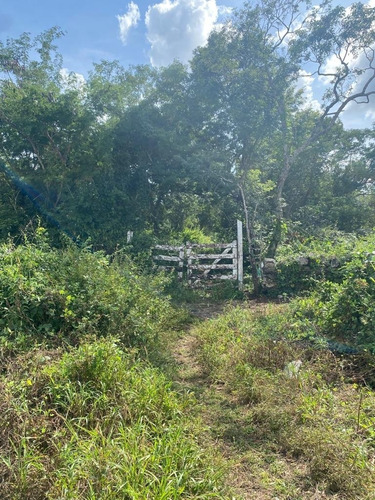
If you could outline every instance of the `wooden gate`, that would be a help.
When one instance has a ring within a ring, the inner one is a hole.
[[[158,245],[153,248],[158,253],[152,257],[159,270],[173,270],[177,272],[180,279],[185,278],[191,286],[198,286],[206,282],[221,280],[232,280],[237,281],[240,289],[242,289],[243,283],[243,250],[242,223],[237,220],[237,239],[229,243],[202,244],[188,243],[179,246],[167,245]]]

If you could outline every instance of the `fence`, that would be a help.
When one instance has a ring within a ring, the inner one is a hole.
[[[158,268],[162,270],[173,270],[177,272],[179,279],[186,279],[191,286],[197,286],[207,281],[226,280],[232,280],[237,281],[240,289],[242,289],[243,283],[243,246],[242,225],[241,221],[237,221],[237,239],[229,243],[202,244],[188,243],[179,246],[167,245],[158,245],[154,247],[154,251],[158,251],[158,255],[153,255],[153,259]]]

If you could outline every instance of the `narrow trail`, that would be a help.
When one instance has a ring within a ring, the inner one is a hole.
[[[213,384],[205,373],[197,358],[198,340],[192,333],[192,326],[178,339],[174,345],[172,354],[178,368],[175,383],[181,389],[194,393],[200,407],[200,415],[205,428],[204,440],[207,447],[213,447],[224,459],[229,465],[229,472],[227,478],[227,484],[234,492],[233,500],[247,499],[266,500],[278,500],[275,496],[262,491],[246,456],[239,452],[243,440],[248,438],[240,433],[242,420],[246,418],[246,412],[242,411],[224,390],[224,386],[220,384]],[[202,321],[216,317],[223,311],[225,305],[216,304],[212,305],[196,305],[190,309],[192,314]],[[260,310],[265,304],[258,304],[254,302],[248,306]]]
[[[239,404],[237,400],[223,384],[212,382],[198,361],[199,340],[194,336],[194,326],[190,326],[177,340],[172,347],[172,355],[177,366],[175,381],[177,389],[194,393],[198,403],[200,417],[203,424],[202,443],[205,447],[215,451],[228,465],[226,484],[234,494],[229,500],[308,500],[339,499],[334,495],[329,497],[313,487],[300,488],[307,473],[307,464],[303,461],[280,454],[278,448],[271,444],[265,449],[265,442],[256,442],[253,438],[253,429],[252,410],[250,406]],[[198,320],[203,321],[216,317],[225,310],[226,304],[200,305],[192,306],[191,312]],[[257,312],[264,311],[268,304],[254,301],[240,304]]]

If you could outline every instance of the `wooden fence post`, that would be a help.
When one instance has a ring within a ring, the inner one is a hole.
[[[238,281],[238,244],[237,240],[235,240],[232,242],[233,246],[232,252],[233,256],[233,270],[232,272],[233,280]]]
[[[241,221],[237,219],[237,258],[238,274],[237,272],[238,286],[239,290],[242,291],[243,289],[243,226]]]
[[[183,245],[181,248],[180,246],[179,254],[178,273],[178,277],[181,281],[183,278],[183,272],[184,262],[185,250]]]

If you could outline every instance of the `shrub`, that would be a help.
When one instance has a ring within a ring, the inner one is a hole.
[[[375,349],[375,269],[374,254],[360,255],[345,266],[345,278],[341,284],[335,288],[330,288],[330,297],[323,310],[324,312],[321,322],[322,327],[327,334],[364,347]]]
[[[371,234],[365,237],[359,238],[354,235],[331,230],[324,230],[318,236],[300,237],[295,237],[286,244],[280,246],[277,257],[277,279],[276,288],[271,292],[275,294],[286,293],[294,295],[300,292],[316,288],[317,282],[326,281],[341,283],[346,276],[346,265],[356,259],[357,255],[372,251],[375,244],[375,234]]]
[[[104,254],[70,245],[63,249],[52,249],[43,240],[35,243],[29,243],[16,247],[10,244],[0,246],[0,336],[3,347],[9,348],[16,345],[32,345],[41,341],[49,346],[64,343],[77,343],[83,335],[117,335],[125,345],[142,345],[155,339],[163,328],[171,324],[174,315],[168,300],[161,294],[167,278],[143,276],[139,274],[128,259],[114,260]]]
[[[315,325],[320,334],[340,342],[344,342],[362,349],[375,350],[375,254],[364,252],[355,255],[353,259],[344,266],[342,271],[343,279],[341,283],[333,283],[329,281],[325,281],[320,284],[309,298],[296,300],[292,306],[296,317]]]

